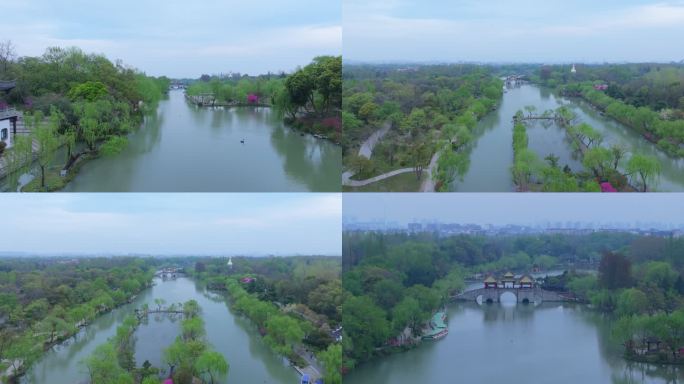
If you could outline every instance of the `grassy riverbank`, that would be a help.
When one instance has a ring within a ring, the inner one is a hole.
[[[78,156],[79,157],[69,169],[64,177],[61,174],[62,168],[58,166],[54,166],[46,170],[44,185],[43,187],[40,177],[35,177],[28,183],[21,188],[21,192],[53,192],[62,190],[67,184],[77,176],[81,167],[89,161],[97,158],[100,156],[95,153],[89,153]]]

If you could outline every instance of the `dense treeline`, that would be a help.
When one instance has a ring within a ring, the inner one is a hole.
[[[599,232],[582,235],[545,234],[490,237],[463,235],[445,237],[430,233],[410,234],[386,234],[374,232],[348,232],[343,235],[343,286],[348,295],[343,306],[345,338],[345,364],[348,368],[402,344],[404,338],[417,335],[433,312],[448,300],[448,296],[463,288],[463,275],[475,273],[501,273],[508,270],[524,273],[536,268],[546,269],[561,266],[569,268],[599,268],[599,276],[568,273],[558,278],[548,278],[548,288],[565,291],[569,290],[603,308],[603,301],[617,302],[627,287],[640,286],[638,280],[647,275],[650,282],[668,280],[660,285],[666,291],[678,286],[684,287],[684,239],[642,236],[626,233]],[[622,253],[639,266],[627,281],[618,271],[620,263],[609,263],[603,254],[613,255],[612,251]],[[600,284],[621,289],[594,291]],[[658,301],[663,302],[674,296],[667,296]],[[606,294],[613,299],[605,299]]]
[[[347,271],[367,258],[384,254],[389,247],[409,242],[426,243],[435,250],[429,261],[443,267],[451,263],[457,263],[469,268],[496,261],[521,252],[529,256],[548,255],[557,258],[559,263],[595,263],[600,259],[601,253],[606,250],[621,250],[633,243],[637,236],[627,233],[597,232],[585,235],[546,234],[498,236],[494,237],[463,235],[443,237],[430,233],[408,234],[391,234],[355,232],[348,232],[343,234],[343,270]],[[672,243],[684,248],[684,240],[676,239]],[[531,263],[523,267],[533,266]]]
[[[7,361],[11,364],[24,362],[15,368],[20,372],[27,368],[52,345],[70,337],[98,315],[124,303],[151,283],[154,272],[149,260],[120,257],[119,258],[75,259],[42,258],[38,259],[4,259],[0,261],[0,334],[0,361]]]
[[[569,83],[603,81],[609,86],[606,94],[636,107],[648,107],[654,110],[671,109],[684,109],[683,99],[684,95],[684,65],[680,64],[650,63],[634,64],[576,65],[577,72],[572,74],[568,65],[543,66],[536,74],[540,80],[553,87]]]
[[[188,95],[195,96],[205,94],[210,94],[214,97],[216,102],[239,105],[248,104],[261,104],[272,105],[274,101],[278,97],[279,93],[284,91],[284,83],[287,76],[285,73],[278,75],[266,75],[251,77],[246,75],[240,76],[220,77],[214,76],[196,81],[187,87],[186,92]]]
[[[670,155],[676,157],[684,157],[684,66],[675,64],[626,64],[622,65],[583,65],[577,67],[577,72],[573,74],[568,71],[567,66],[543,66],[533,78],[545,85],[558,88],[566,95],[582,97],[607,115],[630,127]]]
[[[418,178],[436,151],[442,151],[437,168],[432,172],[437,182],[437,190],[444,189],[458,175],[463,174],[468,165],[468,155],[462,151],[472,140],[474,127],[479,119],[497,106],[502,96],[502,81],[491,75],[488,68],[471,65],[452,65],[401,67],[394,65],[383,66],[351,65],[344,68],[343,110],[342,115],[344,129],[343,152],[346,165],[361,179],[398,168],[415,167]],[[389,131],[377,145],[370,160],[357,154],[359,146],[374,132],[389,124]]]
[[[253,77],[236,75],[228,77],[213,77],[205,75],[188,87],[187,91],[188,95],[212,94],[218,102],[230,105],[266,104],[274,106],[285,115],[286,121],[305,131],[325,135],[339,142],[341,135],[340,115],[342,87],[342,63],[341,56],[321,56],[313,59],[311,63],[291,74],[267,75]]]
[[[450,294],[464,288],[462,271],[455,265],[433,264],[431,244],[407,242],[402,244],[389,247],[386,252],[366,258],[363,262],[344,273],[343,286],[348,294],[343,305],[344,352],[346,369],[351,369],[355,364],[363,362],[391,348],[412,344],[421,333],[425,322],[430,318],[436,309],[445,304]]]
[[[114,154],[122,150],[126,144],[126,135],[141,122],[145,111],[153,110],[168,88],[170,79],[149,77],[118,62],[114,64],[102,55],[87,54],[76,48],[49,48],[41,57],[24,57],[8,62],[5,70],[0,76],[5,79],[15,79],[17,86],[4,97],[3,103],[15,106],[24,111],[24,123],[31,131],[31,135],[17,135],[14,147],[4,153],[15,183],[16,177],[30,166],[32,141],[37,142],[39,150],[36,154],[41,175],[25,189],[35,191],[60,189],[68,179],[59,176],[59,170],[71,168],[81,156],[92,156]],[[57,150],[65,146],[65,158],[57,158]]]
[[[325,383],[341,383],[341,368],[342,350],[333,337],[333,332],[342,322],[342,304],[344,296],[340,278],[340,259],[327,257],[294,257],[244,258],[232,258],[233,266],[228,266],[225,259],[204,259],[197,261],[191,274],[205,282],[209,288],[227,292],[232,302],[232,308],[249,318],[257,326],[265,341],[275,352],[286,357],[295,364],[302,367],[308,364],[300,355],[307,350],[313,351],[325,369]]]
[[[248,293],[255,293],[260,300],[270,302],[277,302],[284,305],[301,305],[306,308],[305,312],[312,311],[325,317],[324,321],[334,326],[341,321],[341,314],[339,310],[341,295],[339,258],[321,257],[282,257],[252,258],[241,257],[233,259],[233,267],[228,267],[225,260],[202,259],[195,264],[193,275],[206,282],[211,289],[226,290],[226,275],[235,276],[252,276],[257,277],[255,283],[245,287]]]
[[[634,360],[665,363],[684,363],[682,352],[684,345],[684,263],[681,258],[684,252],[679,241],[654,238],[638,238],[624,253],[604,252],[598,270],[598,275],[568,274],[562,278],[562,285],[577,295],[591,302],[595,308],[616,318],[616,326],[613,331],[613,337],[624,346],[626,357]]]

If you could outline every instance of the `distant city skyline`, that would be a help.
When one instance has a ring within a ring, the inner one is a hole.
[[[5,226],[0,247],[0,256],[37,254],[119,255],[136,254],[159,255],[239,255],[252,256],[275,255],[283,256],[304,255],[320,255],[339,256],[341,252],[341,194],[295,193],[257,193],[243,194],[181,193],[157,194],[135,193],[114,193],[110,194],[8,194],[0,196]]]
[[[418,1],[396,0],[343,0],[343,38],[345,60],[364,62],[457,62],[461,61],[494,63],[499,62],[565,63],[578,62],[667,62],[684,60],[684,53],[677,48],[684,33],[684,2],[680,0],[648,1],[641,0],[571,1],[549,0],[496,0],[488,1],[466,0],[459,1],[439,0]]]
[[[78,0],[3,0],[2,7],[5,17],[0,25],[0,39],[12,40],[19,56],[41,56],[48,47],[79,47],[87,53],[103,54],[113,61],[120,58],[124,63],[154,76],[164,75],[175,78],[197,78],[202,74],[237,72],[253,75],[270,72],[291,71],[310,62],[317,55],[340,55],[342,47],[341,12],[339,3],[310,0],[263,0],[256,4],[249,2],[229,0],[202,0],[191,2],[180,0],[150,0],[146,1],[124,0],[109,2]]]
[[[343,220],[347,222],[358,221],[362,222],[381,221],[392,222],[405,225],[411,222],[427,222],[434,221],[446,223],[489,225],[540,225],[546,222],[575,223],[615,224],[619,223],[633,227],[637,223],[661,223],[666,227],[684,225],[684,194],[670,193],[630,194],[593,194],[589,193],[559,194],[528,193],[524,194],[482,193],[431,194],[377,193],[373,194],[343,194]]]

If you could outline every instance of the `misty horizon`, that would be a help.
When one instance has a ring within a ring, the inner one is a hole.
[[[554,61],[538,61],[532,60],[526,61],[504,60],[479,61],[471,60],[370,60],[361,60],[347,59],[343,58],[344,64],[353,66],[374,65],[413,65],[422,66],[445,65],[475,65],[492,66],[515,65],[569,65],[574,64],[595,66],[606,65],[618,65],[631,64],[635,65],[642,64],[684,64],[684,55],[681,60],[659,61],[648,60],[640,61],[575,61],[568,59],[562,59]]]
[[[382,221],[404,223],[426,221],[436,221],[465,224],[492,225],[526,225],[547,222],[572,222],[604,224],[609,223],[662,223],[679,226],[684,225],[684,206],[680,195],[661,193],[639,194],[596,194],[574,193],[550,194],[536,193],[520,194],[486,193],[428,194],[376,193],[374,194],[344,194],[343,199],[344,212],[343,219],[346,223],[351,220],[364,221]]]

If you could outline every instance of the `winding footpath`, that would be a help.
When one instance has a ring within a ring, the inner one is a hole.
[[[378,130],[373,133],[360,147],[358,155],[370,159],[374,148],[383,136],[384,136],[388,133],[391,127],[391,122],[385,122],[385,124]]]
[[[350,179],[356,174],[349,170],[342,173],[342,185],[350,187],[361,187],[404,173],[415,172],[415,167],[397,169],[363,180],[354,180]],[[383,137],[388,133],[391,127],[391,122],[386,122],[381,128],[373,133],[369,138],[364,141],[359,150],[358,155],[370,159],[374,148],[380,140]],[[420,192],[434,192],[435,185],[432,176],[432,170],[436,165],[441,151],[438,151],[433,155],[429,167],[422,172],[427,172],[428,175],[421,185]]]
[[[412,166],[411,168],[404,168],[391,171],[368,179],[362,180],[352,180],[348,178],[354,175],[345,175],[351,172],[346,172],[343,175],[343,185],[348,186],[355,187],[359,187],[374,183],[378,181],[386,179],[397,175],[414,171],[415,170]]]
[[[427,172],[428,176],[425,179],[421,185],[420,192],[435,192],[435,183],[432,177],[432,172],[436,167],[438,161],[441,154],[441,150],[437,150],[431,159],[430,163],[428,167],[424,172]]]

